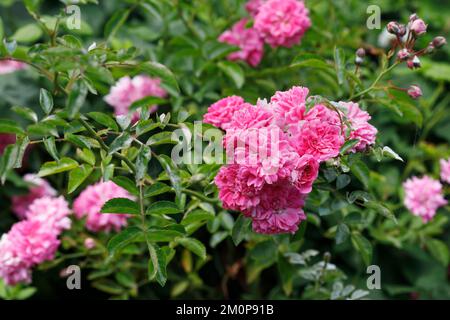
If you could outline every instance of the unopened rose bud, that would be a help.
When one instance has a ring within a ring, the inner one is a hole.
[[[435,48],[439,48],[438,49],[447,44],[446,39],[444,37],[440,36],[438,36],[433,39],[432,43]]]
[[[402,37],[406,34],[407,30],[405,26],[404,25],[400,25],[398,26],[399,28],[397,35],[401,37]]]
[[[362,58],[364,57],[366,53],[364,49],[363,48],[359,48],[356,52],[356,56]]]
[[[91,238],[86,238],[84,242],[84,244],[85,248],[89,250],[95,247],[96,243],[95,245],[95,240]]]
[[[359,65],[363,65],[362,64],[364,60],[364,59],[358,56],[356,56],[355,59],[355,64],[359,66]]]
[[[412,22],[418,19],[418,15],[415,13],[414,13],[410,15],[409,20],[411,22]]]
[[[398,23],[396,21],[392,21],[387,24],[387,29],[389,33],[396,35],[398,34],[400,28]]]
[[[406,61],[410,56],[410,55],[409,51],[405,48],[403,49],[401,49],[397,54],[397,58],[401,61]]]
[[[408,68],[413,69],[421,67],[420,59],[416,56],[414,56],[413,59],[408,60],[407,63]]]
[[[435,50],[435,48],[433,44],[432,43],[431,41],[426,48],[425,53],[430,54],[434,52]]]
[[[422,91],[419,86],[415,85],[411,85],[408,89],[407,92],[410,97],[414,99],[417,99],[422,96]]]
[[[425,33],[427,29],[427,25],[425,23],[422,19],[415,19],[411,24],[410,30],[416,35],[419,36]]]

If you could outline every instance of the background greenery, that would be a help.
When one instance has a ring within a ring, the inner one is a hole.
[[[385,86],[388,79],[401,88],[418,83],[425,94],[417,102],[405,95],[381,89],[359,101],[372,115],[372,122],[379,130],[379,145],[392,147],[405,162],[385,157],[379,162],[379,149],[361,158],[357,156],[343,159],[351,168],[356,162],[359,169],[344,173],[341,167],[324,168],[307,204],[308,219],[295,236],[260,236],[249,231],[247,221],[198,197],[185,199],[186,212],[197,210],[204,215],[190,232],[205,245],[205,250],[178,249],[168,268],[168,281],[163,288],[153,281],[149,284],[146,277],[147,259],[140,248],[130,247],[112,262],[106,262],[106,248],[101,248],[90,255],[81,247],[86,232],[79,221],[65,236],[58,258],[34,272],[32,287],[1,288],[0,293],[4,298],[25,298],[34,292],[33,298],[79,297],[84,298],[295,298],[358,298],[366,294],[366,265],[375,264],[381,267],[382,289],[369,291],[365,298],[398,299],[450,299],[449,270],[449,207],[442,208],[431,222],[424,224],[404,209],[401,184],[408,176],[427,174],[439,177],[439,159],[450,156],[450,114],[449,110],[450,50],[448,45],[432,56],[422,59],[422,68],[412,71],[402,65],[392,71],[380,84]],[[343,100],[369,86],[382,69],[383,51],[378,44],[379,30],[367,30],[367,2],[306,0],[313,24],[298,47],[273,49],[266,47],[262,64],[254,69],[243,63],[228,62],[224,57],[234,49],[217,42],[218,35],[246,14],[242,0],[155,1],[81,1],[82,30],[67,30],[62,22],[59,37],[70,34],[86,48],[95,42],[101,50],[85,57],[61,44],[49,52],[35,43],[50,43],[52,37],[44,32],[42,25],[52,26],[67,1],[42,1],[39,6],[39,23],[29,15],[24,5],[34,6],[38,1],[0,0],[0,37],[17,41],[16,56],[29,58],[45,68],[63,74],[74,68],[85,68],[85,81],[97,95],[90,93],[81,109],[82,113],[95,111],[112,112],[102,99],[116,79],[126,74],[134,75],[146,70],[155,73],[155,68],[97,65],[102,54],[108,55],[107,61],[156,61],[171,69],[161,73],[170,96],[158,113],[171,112],[171,124],[200,120],[207,107],[221,97],[236,94],[254,103],[258,97],[268,98],[277,90],[285,90],[294,85],[307,86],[313,95],[320,95],[334,101]],[[10,118],[25,126],[30,124],[10,108],[15,106],[28,107],[42,118],[43,114],[39,105],[40,88],[52,89],[52,82],[30,69],[0,76],[0,112],[3,118]],[[414,11],[428,23],[428,32],[418,42],[417,47],[425,47],[437,34],[448,38],[450,10],[448,1],[400,1],[371,1],[381,8],[382,26],[391,20],[405,22]],[[38,172],[43,163],[52,159],[41,144],[32,147],[26,166],[8,177],[6,184],[1,190],[0,232],[6,232],[16,220],[9,208],[10,196],[24,191],[19,175],[25,172]],[[216,191],[210,182],[219,166],[201,165],[179,168],[177,175],[184,187],[209,196]],[[60,269],[72,263],[80,264],[83,269],[83,289],[78,292],[68,291],[59,275]],[[67,194],[65,174],[47,177],[68,199],[72,199],[88,184],[98,180],[106,172],[104,167],[96,171],[73,193]],[[362,46],[369,52],[361,69],[362,83],[354,77],[354,51]],[[150,162],[149,175],[162,181],[169,180],[156,159]],[[69,142],[58,146],[60,155],[74,156],[75,151]],[[38,137],[49,136],[42,124],[27,131]],[[54,93],[55,106],[64,106],[65,98],[57,89]],[[111,235],[97,234],[98,241],[106,245]],[[158,154],[169,154],[170,146],[157,146]],[[158,200],[171,199],[172,195],[160,193]],[[161,126],[161,133],[171,127]]]

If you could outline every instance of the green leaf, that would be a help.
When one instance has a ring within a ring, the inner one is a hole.
[[[148,168],[148,164],[151,158],[151,150],[149,147],[145,146],[141,146],[141,147],[136,158],[135,166],[136,168],[135,178],[137,183],[138,182],[145,178]]]
[[[245,77],[244,72],[240,66],[236,63],[229,61],[223,61],[218,63],[218,66],[225,74],[227,76],[232,80],[238,89],[240,89],[243,85],[245,81]]]
[[[342,48],[339,48],[335,47],[334,52],[334,57],[336,73],[339,85],[343,85],[344,81],[345,69],[345,61],[344,52]]]
[[[114,131],[118,131],[119,130],[117,125],[113,118],[106,114],[101,112],[91,112],[87,113],[87,116],[92,119],[96,122]]]
[[[124,132],[118,136],[111,144],[109,148],[109,154],[113,154],[113,153],[125,148],[128,148],[131,144],[133,140],[133,139],[128,132]]]
[[[181,179],[177,173],[176,167],[174,165],[170,157],[169,157],[165,155],[158,155],[157,158],[161,165],[168,175],[171,182],[171,184],[176,194],[176,195],[178,199],[181,195],[182,186],[181,185]]]
[[[160,228],[150,228],[147,233],[147,240],[151,242],[170,242],[174,240],[175,238],[184,236],[184,234],[178,231],[174,230],[168,230]]]
[[[384,146],[382,150],[382,155],[385,156],[404,162],[404,160],[394,151],[389,147],[388,146]]]
[[[156,182],[153,184],[145,190],[144,197],[145,198],[151,197],[168,192],[172,190],[173,189],[169,186],[163,183],[159,182]]]
[[[148,207],[146,214],[149,215],[154,215],[173,214],[180,213],[181,211],[178,206],[174,203],[169,201],[160,201],[152,204]]]
[[[154,146],[164,144],[177,144],[177,141],[173,140],[172,139],[172,132],[168,131],[165,131],[155,134],[149,138],[146,144],[150,146]]]
[[[155,244],[148,243],[148,247],[150,255],[150,258],[148,268],[149,280],[156,278],[157,282],[162,286],[164,286],[167,280],[167,273],[166,269],[167,265],[166,259],[167,260],[166,254],[164,252],[160,247]]]
[[[73,118],[79,111],[84,104],[87,96],[88,90],[88,89],[85,83],[80,80],[76,82],[75,83],[67,99],[66,106],[68,111],[69,117],[69,118]]]
[[[35,23],[32,23],[25,25],[18,29],[16,31],[11,37],[11,39],[16,41],[19,42],[26,43],[30,43],[34,42],[38,40],[42,37],[43,33],[40,27]]]
[[[91,144],[89,139],[86,137],[81,135],[77,135],[70,133],[66,133],[65,135],[65,139],[70,142],[81,148],[91,149]]]
[[[396,222],[397,224],[397,220],[395,216],[390,209],[383,205],[375,201],[371,200],[363,204],[365,207],[373,209],[378,213],[389,219],[393,220],[395,224]]]
[[[36,113],[32,110],[30,108],[17,106],[14,106],[10,109],[14,112],[20,116],[31,121],[36,122],[38,121],[38,117]]]
[[[127,198],[114,198],[110,200],[109,200],[105,203],[101,209],[100,213],[123,214],[134,214],[138,215],[140,213],[140,209],[138,204],[134,201]]]
[[[136,135],[139,136],[150,131],[155,129],[161,127],[161,125],[162,124],[153,122],[153,120],[141,120],[137,123],[136,128]]]
[[[352,243],[355,248],[360,254],[366,266],[370,265],[372,258],[372,251],[373,251],[371,243],[364,237],[361,235],[356,233],[351,236]]]
[[[41,88],[40,91],[40,98],[39,96],[40,105],[44,112],[48,115],[52,110],[54,105],[53,98],[49,91],[43,88]]]
[[[47,151],[50,155],[55,161],[59,161],[58,150],[57,152],[55,141],[55,137],[50,137],[46,138],[43,138],[43,142],[45,147]]]
[[[358,145],[359,139],[350,139],[345,142],[340,149],[340,154],[343,155],[348,151],[353,148],[357,143]]]
[[[93,169],[90,165],[86,164],[84,164],[76,168],[69,173],[68,190],[69,194],[75,191],[89,176],[92,173]]]
[[[126,228],[119,233],[113,236],[109,241],[107,245],[107,249],[109,253],[109,257],[111,258],[121,249],[132,242],[139,236],[142,234],[142,230],[138,227],[136,226],[132,226]]]
[[[202,260],[206,259],[206,249],[202,242],[196,239],[192,238],[186,238],[188,237],[184,238],[180,238],[176,240],[176,242],[184,247],[201,258]]]
[[[300,54],[294,58],[290,66],[292,68],[297,68],[308,67],[320,69],[332,69],[331,65],[326,63],[320,55],[302,53]]]
[[[0,119],[0,133],[22,134],[24,134],[25,133],[23,129],[14,121],[5,119]]]
[[[245,237],[249,230],[249,228],[251,224],[251,219],[246,218],[246,217],[241,214],[237,219],[234,224],[232,231],[232,239],[235,245],[236,246],[240,244]]]
[[[369,169],[365,163],[359,160],[351,164],[350,168],[353,174],[362,182],[366,189],[369,185],[369,179],[370,173]]]
[[[94,153],[90,149],[84,148],[81,150],[82,149],[77,149],[77,155],[80,159],[89,164],[92,166],[95,166],[96,160]]]
[[[193,223],[204,222],[214,219],[214,214],[211,212],[199,209],[198,209],[188,213],[183,219],[181,222],[182,225],[187,225]]]
[[[351,182],[351,178],[350,176],[346,174],[343,174],[338,176],[336,182],[336,186],[337,190],[343,189],[344,188]]]
[[[164,84],[168,85],[171,89],[178,93],[180,91],[178,83],[173,73],[165,66],[159,63],[155,62],[144,62],[140,67],[140,71],[144,72],[157,77],[161,79],[162,80]]]
[[[150,107],[155,105],[159,105],[167,103],[167,100],[162,98],[152,96],[148,96],[143,98],[132,103],[130,107],[129,106],[129,111],[131,112],[141,108],[145,108]]]
[[[139,192],[135,182],[134,182],[130,179],[124,176],[116,176],[111,179],[114,183],[128,191],[129,193],[133,195],[138,196]]]
[[[79,166],[78,162],[70,158],[64,157],[57,161],[53,161],[44,163],[41,168],[38,174],[40,178],[41,177],[42,177],[59,173],[71,170],[76,168]]]
[[[440,262],[443,266],[447,266],[449,263],[449,259],[450,259],[448,246],[443,242],[439,240],[435,239],[428,239],[426,242],[426,246],[428,250],[434,258]]]
[[[345,223],[341,223],[337,226],[335,240],[337,245],[344,243],[348,238],[350,234],[350,230],[346,224]]]

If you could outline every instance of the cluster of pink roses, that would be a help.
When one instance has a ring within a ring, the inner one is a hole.
[[[31,269],[36,265],[48,260],[52,260],[58,247],[60,242],[58,238],[62,231],[70,228],[71,222],[69,217],[70,211],[68,204],[62,196],[56,198],[56,192],[48,183],[34,175],[26,175],[24,179],[33,185],[30,194],[25,196],[17,196],[13,198],[13,210],[24,219],[15,224],[8,233],[2,235],[0,242],[0,278],[3,278],[8,285],[12,285],[22,282],[29,283],[31,280]]]
[[[405,194],[404,203],[407,208],[415,215],[421,217],[424,222],[427,222],[434,217],[438,208],[447,204],[448,203],[443,196],[443,185],[438,181],[426,175],[420,178],[418,177],[413,177],[405,181],[403,184]],[[441,167],[441,171],[440,176],[442,181],[443,181],[450,185],[450,158],[446,160],[441,159],[440,163]]]
[[[58,197],[56,192],[48,182],[32,174],[26,174],[23,179],[31,185],[27,194],[12,196],[12,209],[17,215],[22,220],[14,225],[8,233],[3,235],[0,241],[0,278],[3,278],[8,285],[14,285],[20,282],[29,283],[31,279],[31,271],[34,266],[48,260],[53,259],[60,242],[58,238],[62,231],[69,229],[71,225],[69,205],[62,196]],[[95,232],[104,231],[108,232],[112,230],[118,231],[127,224],[128,215],[112,214],[102,214],[100,211],[105,202],[113,198],[121,197],[132,198],[128,192],[112,182],[100,182],[85,189],[74,202],[73,209],[75,216],[80,219],[86,217],[86,229]],[[86,238],[84,244],[87,249],[95,247],[95,241],[91,238]]]
[[[104,99],[107,103],[113,107],[116,115],[127,115],[130,107],[132,103],[146,97],[151,96],[163,98],[168,94],[161,86],[161,80],[158,78],[152,78],[145,75],[139,75],[131,79],[129,76],[121,77],[114,86],[110,90],[110,92]],[[136,121],[139,117],[139,112],[135,112],[133,115],[133,121]],[[155,104],[154,106],[150,107],[150,112],[156,111],[157,107]]]
[[[269,102],[260,99],[255,106],[246,102],[241,97],[233,96],[222,99],[210,106],[204,117],[204,122],[212,124],[226,131],[224,142],[229,159],[228,164],[222,167],[215,179],[224,208],[239,211],[253,220],[253,228],[256,232],[269,234],[295,232],[300,222],[306,218],[302,209],[307,195],[311,192],[313,183],[317,177],[320,163],[339,155],[340,149],[347,139],[357,139],[358,143],[352,147],[351,152],[361,151],[375,142],[377,129],[368,123],[370,115],[359,108],[358,104],[350,102],[340,102],[329,108],[322,104],[315,105],[309,110],[305,109],[308,89],[303,87],[294,87],[287,91],[276,92]]]
[[[278,46],[291,47],[299,42],[306,31],[312,25],[308,15],[309,13],[303,2],[298,0],[251,0],[246,4],[246,8],[253,20],[253,26],[247,26],[251,23],[248,18],[244,18],[239,21],[229,30],[227,30],[219,36],[219,41],[239,47],[239,51],[231,53],[228,57],[229,60],[242,60],[254,67],[258,65],[262,59],[264,48],[264,42],[268,44],[272,47],[280,47]]]

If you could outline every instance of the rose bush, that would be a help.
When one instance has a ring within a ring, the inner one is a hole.
[[[81,268],[83,298],[234,298],[273,299],[450,298],[448,198],[450,171],[448,92],[449,73],[446,17],[433,2],[380,4],[383,21],[378,29],[368,29],[366,5],[359,1],[242,0],[188,1],[171,0],[83,1],[0,0],[0,155],[1,200],[0,217],[0,298],[11,299],[69,297],[78,294],[66,289],[67,267],[75,264]],[[381,287],[369,287],[367,267],[375,264],[381,271]]]

